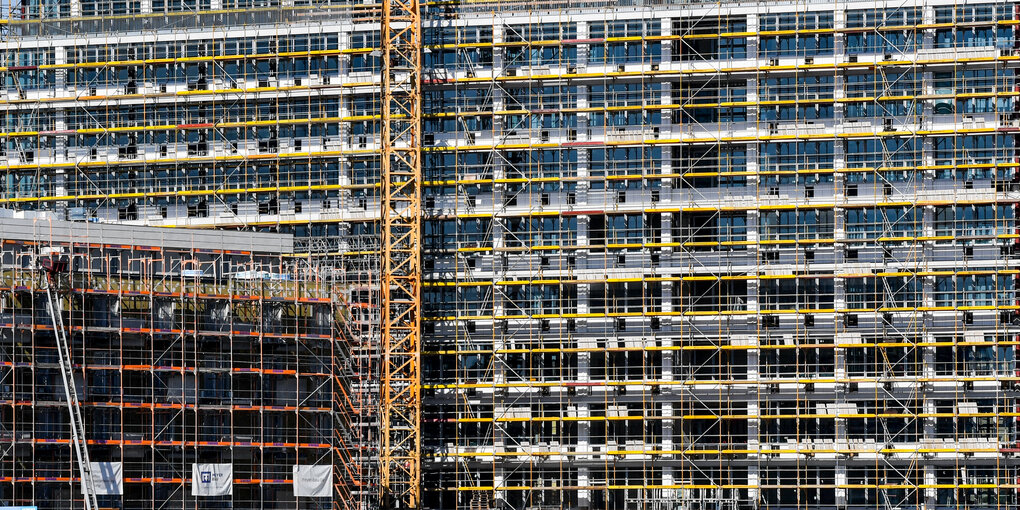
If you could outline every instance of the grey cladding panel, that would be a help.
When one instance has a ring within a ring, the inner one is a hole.
[[[263,253],[287,253],[293,251],[293,239],[292,235],[274,234],[187,230],[152,227],[117,225],[42,219],[3,218],[0,222],[0,239],[4,239],[64,243],[70,242],[85,243],[127,244],[187,249],[194,248],[247,251],[255,251]]]

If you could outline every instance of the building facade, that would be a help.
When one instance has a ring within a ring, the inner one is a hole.
[[[358,453],[344,444],[355,423],[332,412],[346,391],[350,358],[343,347],[350,342],[334,330],[336,281],[281,256],[294,250],[290,235],[204,232],[61,221],[45,218],[6,218],[0,223],[3,269],[0,291],[0,433],[0,503],[7,507],[78,508],[83,504],[60,359],[48,300],[52,294],[69,345],[72,380],[83,418],[89,460],[108,469],[96,474],[99,508],[151,508],[154,502],[176,508],[261,507],[262,502],[295,501],[291,485],[295,465],[345,466]],[[230,494],[197,497],[191,487],[192,465],[227,464],[234,481]],[[47,283],[45,259],[63,262],[67,268]],[[334,508],[330,498],[308,498],[305,508]],[[346,483],[327,483],[340,496],[350,489]]]
[[[424,199],[423,494],[426,508],[1015,508],[1018,499],[1017,240],[1018,165],[1017,3],[930,0],[909,2],[678,2],[436,3],[424,7]],[[359,335],[352,357],[358,360],[358,448],[373,450],[374,303],[377,299],[379,188],[379,18],[376,4],[249,3],[223,0],[99,2],[77,0],[22,3],[6,25],[2,203],[9,208],[48,211],[68,219],[142,225],[294,233],[296,258],[341,270]],[[376,478],[370,458],[351,471],[357,490],[334,498],[372,509]],[[24,489],[18,475],[0,475],[0,502]],[[309,503],[264,492],[259,505],[283,509]],[[255,508],[253,500],[233,499],[234,508]]]

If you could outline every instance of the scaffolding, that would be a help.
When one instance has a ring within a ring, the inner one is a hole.
[[[60,291],[58,284],[62,273],[67,272],[67,262],[53,255],[51,246],[48,255],[43,253],[36,263],[46,272],[46,310],[51,320],[64,393],[68,410],[72,444],[79,474],[79,478],[85,510],[98,509],[98,503],[91,462],[88,453],[81,403],[78,397],[70,358],[71,350],[67,338],[67,331],[62,321],[62,313],[58,312],[61,303],[55,300],[56,293]]]
[[[272,7],[243,2],[75,2],[16,4],[4,26],[0,204],[17,210],[106,223],[295,234],[293,249],[273,259],[333,275],[344,289],[331,297],[345,320],[336,326],[338,362],[328,411],[344,425],[331,433],[337,477],[333,505],[362,510],[384,505],[387,414],[384,321],[393,286],[382,286],[388,220],[421,216],[421,399],[407,401],[422,450],[399,483],[427,508],[485,509],[1012,508],[1018,504],[1018,246],[1018,7],[1011,1],[749,2],[434,2],[421,5],[420,137],[395,146],[420,156],[420,212],[397,216],[385,190],[407,184],[383,167],[392,161],[392,126],[404,122],[384,93],[395,63],[387,56],[381,4],[295,2]],[[0,505],[9,500],[63,509],[71,493],[49,499],[35,496],[13,456],[1,456]],[[297,506],[274,477],[252,477],[230,502],[234,507]],[[249,465],[270,473],[283,464],[262,455]],[[245,423],[244,428],[274,437],[280,426]],[[246,354],[220,361],[248,368]],[[13,401],[4,419],[27,411]],[[119,420],[133,433],[132,409]],[[411,376],[395,392],[416,386]],[[129,508],[129,500],[100,503]]]
[[[372,317],[351,317],[351,305],[335,297],[348,295],[344,273],[282,255],[294,249],[289,236],[259,234],[177,233],[161,229],[77,224],[54,220],[5,218],[0,230],[3,238],[0,331],[4,338],[0,351],[0,433],[5,439],[0,465],[0,498],[5,504],[71,508],[82,504],[78,473],[71,460],[73,440],[58,359],[62,356],[54,324],[64,324],[74,381],[85,425],[83,433],[92,462],[122,465],[122,493],[99,492],[99,505],[105,508],[152,501],[179,506],[236,504],[243,507],[258,506],[262,501],[294,499],[292,468],[296,465],[327,465],[334,470],[329,497],[310,498],[301,508],[350,508],[370,481],[362,478],[365,417],[357,415],[373,403],[353,401],[361,384],[360,325]],[[198,498],[187,490],[195,463],[232,463],[234,489],[231,497]],[[53,260],[68,267],[50,289],[47,272],[38,262]]]
[[[1007,2],[949,3],[933,2],[718,4],[649,3],[600,10],[595,3],[459,9],[427,28],[425,125],[436,135],[426,150],[426,220],[425,349],[425,502],[429,508],[671,508],[1009,508],[1017,505],[1016,228],[1016,5]]]

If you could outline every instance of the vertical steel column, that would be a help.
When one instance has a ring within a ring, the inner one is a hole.
[[[385,0],[382,4],[382,20],[381,205],[382,262],[381,275],[381,315],[382,363],[380,440],[381,501],[383,508],[407,509],[420,507],[420,425],[421,403],[420,372],[421,270],[421,66],[422,44],[420,9],[419,0]]]

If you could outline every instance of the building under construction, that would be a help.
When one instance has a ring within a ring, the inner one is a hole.
[[[1020,370],[1015,359],[1020,337],[1020,218],[1019,6],[1016,1],[946,0],[839,2],[555,1],[336,2],[205,0],[27,0],[12,5],[4,27],[0,204],[22,215],[83,222],[79,235],[116,227],[116,239],[52,239],[40,228],[17,238],[4,233],[0,370],[0,504],[80,509],[83,499],[55,355],[55,331],[65,329],[83,413],[85,446],[93,463],[122,463],[123,493],[97,496],[102,508],[573,509],[1000,509],[1020,507]],[[65,327],[51,327],[38,258],[57,245],[70,264],[56,293]],[[232,465],[232,495],[207,496],[194,489],[192,465]],[[332,496],[302,497],[292,466],[332,466]],[[182,245],[141,226],[237,231],[197,234]]]
[[[77,444],[67,400],[73,400],[84,422],[84,451],[93,466],[116,466],[116,474],[92,477],[113,486],[96,489],[98,508],[147,507],[155,501],[173,508],[197,508],[195,494],[184,490],[195,464],[231,464],[234,484],[228,497],[207,497],[201,507],[261,508],[262,502],[294,498],[290,485],[295,464],[345,467],[361,454],[346,441],[356,433],[357,419],[334,411],[359,407],[347,404],[354,361],[349,347],[357,341],[333,324],[348,322],[333,298],[342,280],[333,272],[283,258],[294,250],[291,235],[203,232],[7,217],[0,224],[3,267],[0,295],[0,399],[0,504],[64,509],[82,499],[74,454]],[[50,260],[63,262],[59,274],[46,276]],[[348,483],[336,482],[337,495],[347,497]],[[70,365],[73,379],[63,382],[60,369]],[[317,498],[319,508],[333,508],[328,499]],[[69,362],[58,347],[66,337]]]

